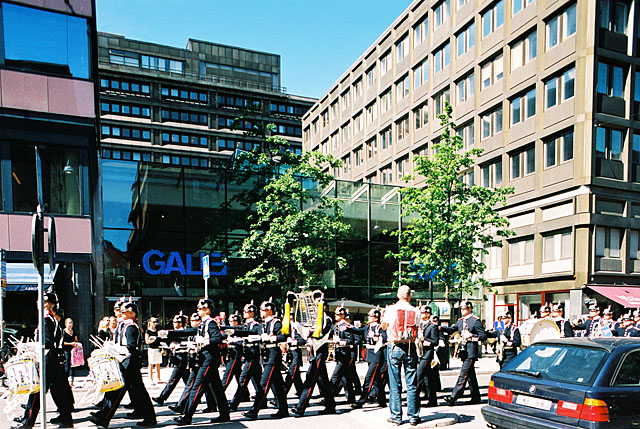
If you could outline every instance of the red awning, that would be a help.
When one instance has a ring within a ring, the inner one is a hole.
[[[626,286],[596,286],[586,285],[591,289],[607,298],[616,302],[627,308],[631,307],[636,308],[640,308],[640,287]]]

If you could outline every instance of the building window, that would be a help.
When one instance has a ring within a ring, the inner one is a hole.
[[[516,179],[531,174],[535,172],[535,146],[530,146],[523,149],[521,149],[510,155],[511,169],[511,179]]]
[[[112,114],[121,116],[125,116],[145,118],[150,118],[150,107],[146,106],[136,105],[125,103],[117,103],[101,102],[101,114]]]
[[[23,70],[87,79],[91,78],[90,33],[88,19],[2,2],[2,33],[4,45],[4,66],[9,67],[15,66]]]
[[[371,158],[377,155],[377,139],[378,138],[374,137],[373,138],[369,140],[366,142],[367,152],[367,158]]]
[[[456,35],[457,47],[457,55],[458,57],[467,52],[475,45],[475,23],[473,22],[466,27],[460,32]]]
[[[481,116],[482,136],[482,140],[493,136],[497,134],[502,131],[502,105],[490,111],[486,112]]]
[[[483,38],[488,36],[504,24],[504,0],[500,0],[491,7],[485,11],[482,15]]]
[[[387,74],[387,73],[391,71],[392,67],[391,50],[389,50],[385,54],[384,53],[380,59],[380,66],[381,70],[380,72],[381,76],[383,76]]]
[[[565,71],[560,75],[555,76],[545,82],[545,92],[546,100],[545,107],[548,108],[552,107],[573,97],[575,92],[575,68],[570,69]]]
[[[621,258],[622,230],[614,228],[598,227],[596,229],[596,235],[595,254],[597,257],[601,257],[617,259]]]
[[[599,27],[620,34],[626,34],[629,22],[629,2],[624,0],[598,0],[599,23]]]
[[[336,121],[338,118],[338,103],[337,101],[333,103],[332,103],[330,107],[330,120],[332,121]]]
[[[342,140],[343,144],[347,144],[350,141],[351,137],[351,124],[349,121],[347,124],[342,127]]]
[[[329,114],[327,109],[325,109],[321,114],[321,120],[322,128],[324,128],[328,126],[329,124]]]
[[[494,188],[502,184],[502,159],[500,158],[491,162],[482,166],[481,165],[482,177],[482,186],[486,188]]]
[[[380,96],[381,106],[381,115],[386,113],[386,112],[391,110],[392,106],[392,95],[391,90],[388,90]]]
[[[438,49],[434,54],[434,74],[438,73],[448,66],[449,66],[450,62],[450,43],[448,42]]]
[[[420,87],[428,81],[429,70],[428,65],[428,58],[425,58],[420,64],[413,69],[414,77],[414,88],[416,89]]]
[[[573,152],[574,134],[573,129],[550,138],[544,140],[544,149],[545,169],[568,161],[573,159]]]
[[[392,137],[392,131],[391,127],[389,127],[382,131],[382,132],[380,136],[381,140],[382,150],[384,150],[391,147],[393,142]]]
[[[208,93],[206,92],[197,91],[186,89],[173,87],[161,86],[161,98],[169,100],[180,101],[194,103],[208,103]],[[219,104],[228,105],[226,100],[230,99],[233,100],[230,104],[234,107],[249,107],[254,106],[259,108],[261,103],[257,100],[240,99],[243,100],[238,102],[242,104],[234,106],[235,102],[233,96],[227,95],[218,95]],[[222,102],[220,101],[222,96]]]
[[[121,92],[133,95],[148,97],[150,94],[150,85],[137,82],[102,78],[100,81],[101,91],[106,92]]]
[[[407,156],[396,162],[397,182],[397,183],[401,183],[403,180],[403,178],[407,172],[408,158]]]
[[[348,155],[342,158],[342,171],[343,175],[345,175],[349,173],[351,169],[351,154],[348,154]]]
[[[481,74],[482,82],[482,89],[488,88],[503,78],[503,55],[501,54],[499,55],[483,65],[482,66]]]
[[[367,123],[368,124],[373,124],[377,119],[377,113],[378,115],[377,108],[377,101],[373,101],[371,104],[366,107]]]
[[[509,266],[517,266],[533,264],[534,262],[534,241],[533,237],[526,237],[520,239],[509,241]]]
[[[467,4],[470,1],[468,0],[457,0],[458,8],[459,9],[463,6]]]
[[[339,133],[337,132],[333,134],[330,136],[332,152],[339,149],[340,142],[339,141]]]
[[[464,148],[468,150],[473,147],[475,138],[474,133],[474,125],[473,121],[458,128],[458,134],[463,140]]]
[[[521,11],[526,7],[530,5],[535,1],[533,0],[512,0],[512,15],[515,15]]]
[[[398,63],[400,62],[408,55],[409,51],[409,46],[408,42],[409,36],[405,35],[401,40],[397,42],[395,46],[396,52],[396,62]]]
[[[629,254],[630,259],[635,260],[640,259],[640,231],[634,230],[630,230],[629,240],[630,244],[629,249],[630,247],[630,256]]]
[[[511,46],[511,71],[515,70],[527,64],[531,61],[536,58],[537,52],[537,33],[535,30]]]
[[[597,92],[609,96],[622,98],[624,91],[626,75],[626,71],[623,67],[602,62],[598,62],[598,67],[597,71],[598,75],[597,86]]]
[[[434,30],[438,28],[449,19],[450,15],[450,0],[444,0],[437,5],[433,8],[434,18]]]
[[[475,84],[474,73],[472,72],[466,76],[456,83],[457,95],[457,102],[460,103],[467,101],[474,95],[474,88]]]
[[[349,109],[347,108],[350,108],[351,97],[351,93],[349,89],[342,94],[341,99],[341,106],[343,111]]]
[[[161,134],[162,144],[180,144],[194,146],[199,146],[208,147],[208,140],[206,136],[202,136],[163,131]]]
[[[199,125],[208,125],[208,115],[195,112],[184,111],[167,109],[162,109],[161,114],[162,122],[177,122],[194,124]]]
[[[475,184],[475,178],[473,168],[465,173],[460,177],[460,181],[465,184],[469,186],[474,186]]]
[[[391,184],[393,179],[392,178],[392,169],[391,165],[388,165],[380,170],[381,182],[384,185]]]
[[[397,141],[403,140],[404,138],[409,136],[409,117],[407,114],[406,116],[402,118],[398,121],[396,123],[396,131]]]
[[[436,120],[438,120],[440,115],[443,114],[445,103],[450,103],[450,91],[448,87],[435,95],[433,99],[434,109],[434,115]]]
[[[362,95],[362,80],[361,78],[357,80],[356,80],[353,85],[353,92],[354,92],[353,96],[354,102],[359,99]]]
[[[353,117],[354,129],[354,134],[356,134],[360,133],[363,129],[363,117],[362,113],[360,113]]]
[[[396,83],[396,102],[399,102],[404,99],[409,95],[409,75],[407,74],[402,78],[398,81]]]
[[[574,3],[563,11],[547,21],[546,26],[546,46],[547,50],[557,45],[576,33],[576,4]]]
[[[428,29],[428,17],[429,16],[425,15],[418,24],[413,27],[413,44],[414,48],[419,45],[427,39]]]
[[[623,139],[623,132],[619,130],[603,127],[596,127],[596,156],[600,158],[619,161],[622,159]]]
[[[376,82],[377,67],[378,66],[374,65],[366,72],[367,88],[368,89],[369,89],[375,86]]]
[[[414,110],[413,109],[415,128],[417,131],[428,124],[428,102],[425,102]]]
[[[360,146],[354,150],[355,166],[356,167],[358,167],[364,164],[364,160],[363,155],[364,155],[364,151],[362,146]]]
[[[543,234],[543,261],[546,262],[568,259],[572,259],[573,249],[572,233],[570,229],[561,230]]]
[[[101,128],[102,133],[102,138],[112,138],[132,140],[136,140],[151,141],[151,131],[147,129],[143,129],[123,126],[119,126],[103,125]]]
[[[533,88],[524,94],[515,98],[511,102],[511,125],[514,125],[524,121],[529,118],[535,115],[536,111],[536,90]]]
[[[633,134],[632,151],[632,163],[633,167],[632,181],[636,182],[640,182],[640,134]]]

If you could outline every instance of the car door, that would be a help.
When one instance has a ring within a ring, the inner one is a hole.
[[[613,376],[606,397],[605,401],[609,406],[610,411],[609,414],[612,427],[625,428],[640,427],[640,408],[638,400],[640,397],[640,350],[635,349],[628,352],[623,355]]]

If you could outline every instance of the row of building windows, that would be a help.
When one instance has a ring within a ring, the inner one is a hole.
[[[191,112],[168,109],[161,109],[161,114],[162,122],[177,122],[200,125],[208,125],[208,115]]]
[[[100,78],[100,86],[102,91],[108,91],[121,92],[135,95],[139,95],[150,96],[150,85],[138,82],[119,79],[114,79]]]
[[[180,144],[192,146],[197,146],[208,147],[208,138],[205,136],[201,136],[189,134],[171,132],[162,132],[161,136],[162,138],[162,142],[165,143]]]
[[[134,127],[124,126],[102,125],[101,130],[102,138],[113,138],[133,140],[151,141],[151,130],[147,129],[143,129]]]
[[[135,117],[146,118],[150,118],[150,106],[144,106],[127,103],[105,102],[101,102],[101,114],[114,114],[118,115]]]
[[[139,162],[153,162],[154,158],[150,152],[144,152],[110,148],[102,150],[102,158],[107,159],[112,159]],[[200,157],[173,155],[163,154],[157,160],[165,164],[205,168],[209,167],[208,159]]]
[[[151,153],[147,152],[132,151],[128,150],[114,149],[102,149],[102,158],[107,159],[114,159],[121,160],[136,161],[151,162],[152,160]]]
[[[261,144],[257,143],[246,141],[237,140],[225,138],[218,138],[217,140],[218,146],[218,150],[233,150],[238,149],[247,151],[251,151],[259,148]]]
[[[183,74],[184,62],[155,56],[141,54],[134,52],[112,49],[109,50],[109,60],[111,64],[114,64],[155,70],[172,73]]]
[[[219,106],[223,107],[242,108],[246,108],[261,109],[261,102],[258,100],[241,97],[230,95],[220,94],[217,98]]]
[[[181,88],[172,87],[164,86],[164,84],[161,88],[161,95],[162,99],[166,99],[177,100],[186,102],[201,103],[208,103],[208,93],[206,92],[190,90]]]

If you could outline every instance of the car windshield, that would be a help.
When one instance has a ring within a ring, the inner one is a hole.
[[[534,344],[515,357],[503,368],[502,372],[522,375],[543,380],[548,380],[588,386],[592,385],[603,363],[609,354],[606,350],[568,345]]]

